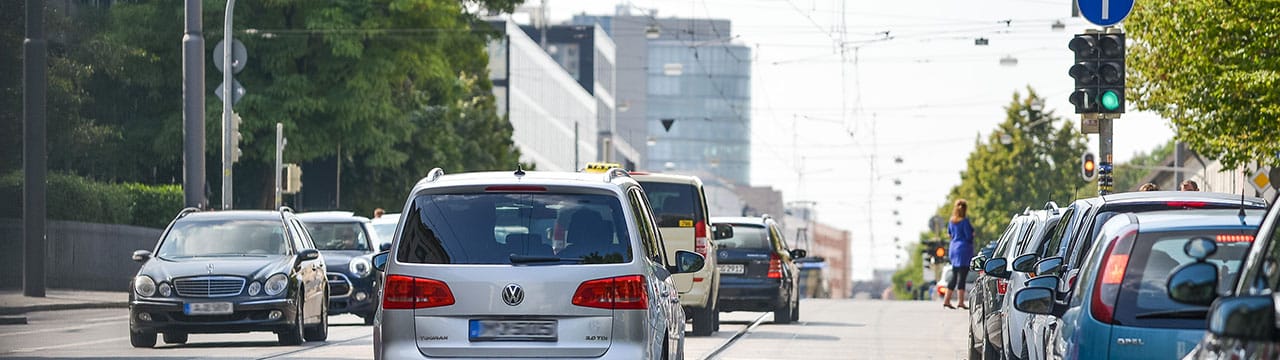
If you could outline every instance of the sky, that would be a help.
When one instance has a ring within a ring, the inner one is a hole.
[[[912,256],[898,247],[917,240],[932,215],[959,181],[969,153],[1005,119],[1005,109],[1016,91],[1025,96],[1029,87],[1046,99],[1045,108],[1079,128],[1079,119],[1066,99],[1074,85],[1067,73],[1073,56],[1066,46],[1072,35],[1097,26],[1071,16],[1071,0],[918,0],[878,1],[801,0],[638,0],[629,2],[634,10],[657,10],[658,17],[731,19],[734,41],[752,47],[752,185],[781,189],[785,201],[815,201],[818,221],[852,232],[852,279],[870,280],[873,269],[893,269]],[[1115,122],[1115,161],[1122,162],[1169,140],[1174,135],[1169,122],[1154,114],[1131,111]],[[578,13],[614,15],[618,0],[547,0],[551,21],[563,21]],[[1090,135],[1090,149],[1097,150],[1097,135]],[[1054,31],[1050,26],[1060,20],[1066,30]],[[987,38],[988,46],[975,46],[975,38]],[[1007,58],[1016,58],[1016,66],[1001,65]],[[538,0],[527,0],[527,5],[540,5]]]

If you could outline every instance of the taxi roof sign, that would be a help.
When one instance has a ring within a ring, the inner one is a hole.
[[[600,162],[588,162],[583,171],[589,173],[604,173],[613,168],[622,168],[622,165],[618,163]]]

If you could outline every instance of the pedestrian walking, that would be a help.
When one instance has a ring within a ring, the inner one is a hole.
[[[1181,190],[1184,191],[1199,191],[1198,185],[1195,181],[1191,180],[1186,180],[1181,183]]]
[[[974,229],[967,216],[967,202],[961,198],[954,203],[953,212],[948,229],[951,239],[949,252],[952,269],[952,277],[947,285],[948,290],[945,296],[943,307],[951,309],[956,309],[951,303],[953,295],[958,297],[958,307],[966,310],[965,299],[965,282],[969,269],[968,265],[972,259],[974,250]]]

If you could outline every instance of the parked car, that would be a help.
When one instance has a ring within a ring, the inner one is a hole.
[[[1042,253],[1024,255],[1014,260],[1014,264],[1033,264],[1030,269],[1015,269],[1032,275],[1033,279],[1041,275],[1056,275],[1056,303],[1065,305],[1071,295],[1071,289],[1076,283],[1084,257],[1092,247],[1103,224],[1112,217],[1129,212],[1139,213],[1152,211],[1173,210],[1196,211],[1210,209],[1266,209],[1266,202],[1260,198],[1212,192],[1148,191],[1124,193],[1077,200],[1063,210],[1063,218],[1054,229]],[[1045,359],[1050,346],[1047,342],[1061,326],[1059,318],[1051,315],[1037,314],[1031,318],[1031,330],[1027,337],[1029,356],[1033,359]]]
[[[1185,359],[1199,360],[1216,359],[1280,359],[1280,313],[1280,299],[1280,272],[1276,269],[1280,261],[1280,207],[1273,203],[1255,237],[1241,236],[1234,240],[1251,243],[1244,262],[1237,267],[1229,267],[1224,277],[1222,268],[1211,261],[1199,261],[1179,267],[1168,279],[1168,295],[1176,301],[1193,306],[1207,307],[1207,331]],[[1221,251],[1220,244],[1203,243],[1199,248],[1211,258]],[[1239,277],[1232,271],[1238,267]]]
[[[349,212],[312,212],[298,215],[306,227],[317,247],[323,254],[328,272],[326,276],[329,283],[330,297],[328,311],[330,315],[350,313],[361,317],[367,326],[373,323],[376,306],[376,291],[379,283],[371,263],[371,257],[380,241],[369,220]]]
[[[1001,337],[1004,341],[1003,353],[1005,359],[1023,360],[1030,357],[1026,344],[1027,334],[1032,330],[1030,324],[1032,314],[1020,311],[1014,307],[1009,294],[1013,294],[1024,287],[1030,279],[1030,274],[1016,269],[1028,269],[1035,264],[1028,262],[1008,264],[1015,271],[1010,272],[1007,282],[1006,297],[1001,309],[1005,318],[1001,330]],[[1032,212],[1032,216],[1037,216],[1037,220],[1029,241],[1025,243],[1025,247],[1015,249],[1006,259],[1016,259],[1025,254],[1040,254],[1047,243],[1053,229],[1062,218],[1060,210],[1054,203],[1050,202],[1044,212]]]
[[[943,264],[942,276],[934,283],[934,288],[939,298],[944,298],[948,291],[947,287],[953,275],[953,270],[950,264]],[[978,276],[977,272],[970,271],[966,276],[966,289],[971,289]]]
[[[230,333],[260,331],[274,331],[281,345],[296,345],[308,341],[324,341],[328,334],[326,264],[304,227],[288,208],[277,211],[230,211],[202,212],[190,207],[179,213],[166,229],[153,250],[136,250],[131,257],[143,265],[130,283],[129,302],[129,323],[130,341],[133,347],[154,347],[157,333],[162,333],[165,343],[176,344],[186,343],[190,333]]]
[[[718,241],[720,249],[716,254],[722,278],[719,291],[720,310],[728,312],[743,311],[773,312],[775,323],[790,323],[798,320],[800,312],[799,269],[794,260],[807,256],[804,249],[793,249],[782,234],[780,226],[768,214],[760,217],[712,217],[713,223],[729,225],[733,228],[732,237]]]
[[[707,258],[706,266],[700,271],[688,274],[675,275],[681,305],[692,320],[692,336],[708,336],[719,327],[719,311],[716,303],[722,277],[718,270],[717,244],[713,238],[714,223],[710,218],[702,181],[696,176],[631,172],[632,176],[642,185],[648,197],[669,256],[673,256],[676,250],[689,250]]]
[[[374,359],[400,359],[438,357],[508,358],[532,355],[561,358],[650,359],[683,358],[685,320],[671,274],[698,272],[704,265],[703,256],[682,249],[669,256],[643,188],[623,170],[616,169],[601,173],[572,173],[527,171],[466,173],[446,176],[438,167],[412,188],[403,211],[401,233],[394,238],[392,249],[374,256],[374,266],[385,271],[385,284],[373,335]],[[507,233],[499,239],[499,228]]]
[[[370,223],[377,234],[379,240],[378,249],[383,250],[389,250],[389,246],[393,239],[398,225],[400,214],[396,213],[386,213],[379,217],[374,219],[370,219]]]
[[[1003,337],[1003,330],[1007,313],[1004,306],[1009,278],[1013,270],[1007,259],[1020,252],[1032,239],[1038,228],[1049,217],[1049,211],[1043,210],[1032,211],[1029,208],[1021,214],[1014,216],[1002,236],[996,241],[990,242],[996,246],[993,251],[987,255],[990,260],[978,257],[971,272],[979,274],[971,288],[966,286],[969,306],[969,342],[970,359],[995,359],[1002,358],[1006,342]]]
[[[1058,328],[1048,340],[1053,358],[1083,359],[1140,358],[1176,359],[1186,354],[1204,335],[1206,308],[1177,302],[1170,298],[1166,287],[1170,274],[1178,267],[1195,264],[1222,271],[1217,274],[1231,280],[1236,277],[1264,211],[1260,210],[1214,210],[1176,211],[1119,214],[1113,217],[1101,228],[1097,241],[1082,261],[1082,272],[1072,290],[1069,303],[1062,305],[1056,302],[1057,288],[1052,286],[1030,286],[1015,293],[1015,307],[1022,311],[1059,317]],[[1057,275],[1042,275],[1051,279]]]

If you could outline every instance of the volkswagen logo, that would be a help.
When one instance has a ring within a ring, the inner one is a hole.
[[[502,290],[501,295],[502,299],[508,306],[516,306],[523,302],[524,296],[524,291],[518,284],[509,284]]]

